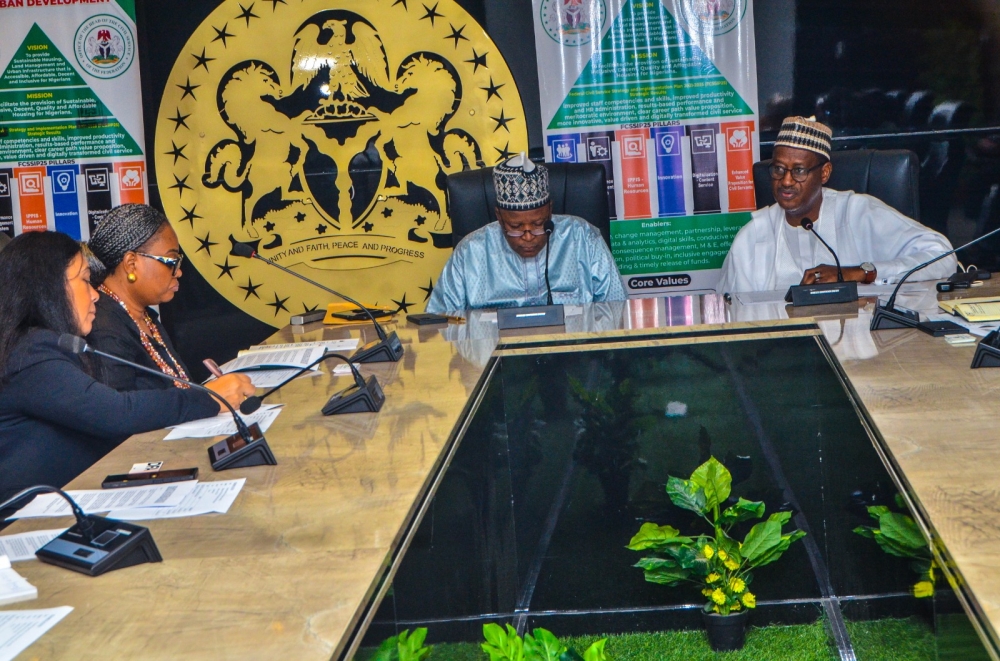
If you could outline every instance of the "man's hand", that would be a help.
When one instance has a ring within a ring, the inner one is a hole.
[[[836,266],[822,264],[808,269],[804,273],[800,285],[805,285],[829,283],[837,283],[837,270]],[[845,282],[863,282],[865,277],[865,272],[859,267],[843,267],[842,271]]]

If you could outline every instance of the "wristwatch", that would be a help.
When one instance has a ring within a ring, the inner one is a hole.
[[[877,276],[877,271],[875,266],[870,262],[862,262],[859,267],[864,271],[865,276],[862,282],[864,284],[870,284],[874,282]]]

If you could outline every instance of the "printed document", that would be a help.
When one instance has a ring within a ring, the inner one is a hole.
[[[109,512],[113,512],[117,510],[154,507],[168,507],[180,504],[195,487],[197,481],[185,481],[158,485],[152,485],[112,489],[84,490],[68,491],[67,493],[87,514]],[[57,494],[42,494],[9,518],[28,518],[72,516],[72,510],[68,502]]]
[[[48,609],[0,611],[0,661],[11,661],[72,611],[73,607],[66,606]]]
[[[6,555],[11,562],[34,560],[36,551],[67,529],[55,529],[35,531],[10,535],[0,536],[0,555]]]
[[[236,424],[231,414],[227,412],[214,417],[187,422],[173,427],[164,440],[174,440],[188,438],[206,438],[218,436],[228,436],[237,433]],[[258,410],[250,414],[238,414],[248,426],[257,423],[265,433],[281,412],[282,404],[274,405],[263,404]]]
[[[116,517],[125,520],[136,521],[156,519],[186,517],[212,513],[218,513],[223,514],[227,512],[240,492],[245,482],[245,478],[236,480],[209,482],[200,482],[192,492],[178,506],[162,508],[143,508],[125,511],[119,511],[115,513]]]

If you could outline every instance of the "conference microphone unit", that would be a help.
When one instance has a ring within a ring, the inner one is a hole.
[[[230,411],[238,432],[207,448],[213,470],[219,471],[228,469],[250,467],[260,465],[276,465],[277,462],[258,424],[254,423],[248,427],[232,406],[222,397],[204,386],[181,378],[167,375],[161,372],[90,347],[84,339],[64,332],[59,338],[58,344],[61,349],[77,354],[90,353],[156,376],[168,380],[185,384],[190,387],[207,393],[219,401]]]
[[[40,561],[92,576],[97,576],[107,572],[149,562],[161,562],[162,558],[149,530],[145,527],[114,519],[87,514],[63,491],[53,486],[39,485],[22,490],[0,505],[0,511],[18,507],[36,495],[44,493],[56,493],[68,502],[76,519],[76,523],[36,551],[35,555]]]
[[[871,331],[880,330],[920,327],[920,317],[917,311],[896,309],[894,305],[896,297],[903,283],[914,273],[944,258],[979,242],[1000,232],[999,227],[957,248],[954,248],[915,267],[906,273],[897,284],[885,305],[877,305],[870,326]],[[933,330],[929,326],[920,329],[933,334]]]
[[[351,361],[360,363],[377,362],[398,362],[404,354],[404,348],[395,331],[387,334],[366,306],[349,297],[258,254],[256,250],[250,245],[237,241],[231,237],[233,255],[240,257],[257,259],[289,274],[354,305],[370,319],[379,338],[362,346],[351,356]]]
[[[549,281],[549,253],[551,246],[551,237],[554,231],[554,224],[551,218],[542,225],[549,239],[545,248],[546,252],[545,261],[545,278],[547,290],[547,305],[519,307],[515,308],[501,308],[497,310],[498,330],[504,330],[539,327],[561,326],[565,324],[563,304],[554,305],[551,287]]]
[[[379,412],[386,398],[374,374],[366,382],[351,360],[338,353],[327,353],[300,370],[260,396],[250,396],[240,406],[240,411],[246,415],[258,410],[264,399],[327,358],[337,358],[345,362],[351,369],[356,384],[333,395],[322,410],[324,415],[332,415],[348,413]]]
[[[551,238],[554,231],[554,223],[551,218],[546,220],[543,227],[548,238],[546,245],[545,276],[547,291],[547,305],[553,305],[553,300],[551,288],[549,280],[549,256],[551,245]]]
[[[835,252],[823,238],[815,231],[813,221],[807,217],[800,220],[800,226],[807,231],[811,232],[824,245],[834,258],[837,269],[837,283],[808,284],[791,286],[785,296],[785,300],[795,306],[799,306],[853,302],[858,300],[857,282],[844,282],[843,274],[839,258]]]

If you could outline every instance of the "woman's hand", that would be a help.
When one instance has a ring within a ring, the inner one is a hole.
[[[217,378],[206,384],[206,387],[225,399],[231,405],[236,409],[248,397],[255,393],[255,388],[248,376],[238,373],[229,373]],[[229,411],[220,402],[220,413]]]

